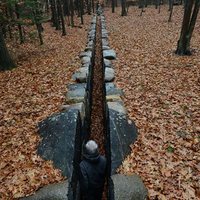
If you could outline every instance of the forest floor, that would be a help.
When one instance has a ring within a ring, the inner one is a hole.
[[[91,16],[85,16],[85,24],[82,28],[78,27],[71,28],[67,26],[67,36],[61,36],[61,31],[57,31],[48,23],[44,25],[44,45],[40,46],[37,38],[30,40],[28,35],[32,37],[35,35],[34,30],[27,30],[27,40],[23,45],[19,45],[18,41],[13,42],[7,41],[8,46],[17,63],[18,67],[10,71],[0,72],[0,134],[1,132],[0,142],[0,199],[5,200],[9,200],[24,196],[32,193],[42,186],[53,182],[57,182],[63,179],[59,170],[54,169],[51,162],[42,160],[36,153],[37,146],[40,139],[37,130],[37,123],[54,113],[59,111],[64,103],[67,90],[67,85],[72,82],[71,77],[73,73],[80,67],[80,60],[79,56],[80,52],[84,50],[86,43],[89,24],[91,20]],[[75,19],[75,25],[80,26],[79,19]]]
[[[148,7],[141,17],[139,8],[130,7],[128,16],[121,18],[119,7],[113,15],[110,9],[105,9],[106,18],[110,44],[117,54],[117,59],[114,63],[116,75],[116,83],[125,93],[124,101],[130,118],[136,123],[139,131],[138,141],[131,146],[132,151],[119,169],[119,173],[129,174],[136,173],[141,176],[149,192],[149,199],[171,200],[176,199],[200,199],[200,75],[200,18],[199,16],[192,40],[192,56],[177,57],[173,52],[176,48],[181,26],[183,11],[182,7],[175,7],[172,22],[167,22],[169,14],[166,7],[162,7],[160,15],[153,7]],[[51,162],[44,161],[36,155],[36,149],[40,139],[37,132],[37,123],[52,114],[59,111],[64,102],[68,84],[72,82],[71,75],[80,65],[79,53],[83,50],[86,44],[87,30],[92,16],[85,16],[86,23],[82,28],[76,27],[72,29],[68,28],[68,35],[61,38],[61,32],[55,31],[50,25],[45,24],[44,40],[45,44],[39,47],[38,41],[28,41],[21,46],[17,43],[7,42],[10,49],[19,67],[10,71],[0,72],[0,131],[1,135],[0,142],[0,200],[13,199],[30,194],[44,185],[63,180],[59,170],[54,169]]]
[[[174,11],[172,22],[168,23],[169,12],[167,7],[162,7],[160,15],[154,7],[145,8],[145,12],[140,16],[140,9],[130,6],[128,16],[124,17],[120,16],[121,9],[117,9],[113,15],[110,10],[105,10],[109,39],[111,46],[117,53],[117,59],[114,64],[116,76],[116,83],[119,88],[122,88],[125,93],[124,101],[130,118],[135,122],[139,132],[139,136],[137,142],[131,146],[132,151],[119,169],[119,173],[128,174],[136,173],[140,175],[148,189],[150,199],[172,200],[175,199],[200,199],[200,15],[199,15],[191,44],[192,56],[186,56],[182,57],[174,54],[181,29],[183,11],[183,7],[174,7]]]

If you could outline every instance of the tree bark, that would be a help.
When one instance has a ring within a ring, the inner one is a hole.
[[[121,8],[122,6],[121,16],[127,16],[126,5],[126,0],[121,0]]]
[[[186,0],[185,5],[183,20],[181,32],[180,37],[178,41],[177,49],[175,53],[179,55],[190,55],[191,53],[188,46],[188,40],[189,34],[188,36],[190,26],[192,10],[193,6],[195,0]],[[200,0],[196,0],[198,1]]]
[[[188,33],[187,42],[187,48],[189,51],[191,38],[192,37],[192,33],[193,33],[196,22],[200,7],[200,0],[196,0],[193,12],[191,19]]]
[[[24,39],[22,29],[22,27],[19,21],[17,22],[18,26],[20,40],[20,44],[24,43]],[[15,11],[17,19],[18,21],[20,19],[19,8],[18,4],[16,2],[15,7]]]
[[[112,13],[116,12],[115,11],[115,0],[113,0],[111,1],[112,5]]]
[[[66,32],[64,18],[63,11],[62,7],[61,2],[60,0],[57,0],[58,6],[58,15],[60,16],[62,28],[62,34],[63,36],[66,35]]]
[[[169,3],[170,4],[169,7],[170,13],[169,17],[168,22],[171,22],[173,11],[174,4],[174,0],[170,0]]]
[[[15,67],[16,67],[16,66],[11,57],[6,46],[3,36],[2,32],[2,28],[0,26],[0,71],[11,69]]]

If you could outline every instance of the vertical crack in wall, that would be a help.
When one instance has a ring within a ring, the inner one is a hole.
[[[99,147],[100,154],[105,155],[106,153],[105,145],[106,143],[106,137],[105,116],[105,111],[104,107],[105,99],[104,72],[103,60],[102,47],[101,26],[101,19],[98,15],[97,17],[96,30],[96,42],[95,46],[94,63],[93,71],[92,84],[92,103],[91,114],[90,135],[90,139],[94,140],[98,143]],[[107,198],[107,175],[106,178],[104,190],[102,199],[106,200]]]
[[[104,81],[104,70],[102,60],[102,52],[101,31],[101,21],[99,16],[97,17],[96,32],[96,42],[94,60],[93,74],[92,101],[91,118],[90,131],[91,131],[90,135],[90,139],[96,140],[99,146],[100,153],[104,155],[105,153],[105,133],[104,120],[105,116],[104,111],[104,99],[105,101],[103,89]]]

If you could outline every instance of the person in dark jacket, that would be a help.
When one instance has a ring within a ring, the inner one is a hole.
[[[101,200],[103,191],[105,178],[106,170],[106,159],[105,157],[100,155],[98,151],[98,146],[95,141],[91,140],[86,143],[86,144],[83,149],[83,159],[80,164],[80,177],[79,175],[80,183],[81,195],[83,200]]]

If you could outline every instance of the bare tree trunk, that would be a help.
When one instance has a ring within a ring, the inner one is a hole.
[[[112,5],[112,13],[116,12],[115,11],[115,0],[113,0],[111,1]]]
[[[126,0],[121,0],[121,5],[122,9],[121,16],[127,16],[126,7]]]
[[[57,0],[58,6],[58,15],[60,16],[62,28],[62,34],[63,36],[66,35],[66,32],[64,18],[63,11],[62,7],[61,2],[60,0]]]
[[[3,37],[2,29],[0,26],[0,71],[6,70],[16,67],[16,66],[11,57],[8,51]]]
[[[193,33],[196,22],[200,7],[200,0],[196,0],[193,12],[191,19],[188,33],[187,40],[187,48],[189,51],[191,38],[192,37],[192,33]]]
[[[74,18],[73,20],[74,16],[74,7],[73,0],[70,0],[70,8],[71,22],[71,26],[74,27]]]
[[[24,43],[24,39],[22,29],[22,27],[19,21],[20,17],[18,4],[16,2],[15,7],[16,15],[18,22],[17,21],[18,27],[20,40],[20,44]]]
[[[197,9],[194,8],[193,16],[192,13],[192,9],[195,2],[196,2],[197,7],[195,8],[198,8],[199,2],[199,0],[186,0],[185,5],[184,15],[183,20],[181,32],[177,47],[176,54],[181,55],[190,55],[191,53],[188,46],[190,43],[189,39],[191,39],[192,32],[194,28],[193,26],[195,25],[196,20],[195,17],[198,13],[198,12],[199,9]],[[195,21],[191,21],[191,16],[192,14],[193,18],[192,20],[195,20]],[[197,12],[195,15],[194,12]],[[190,32],[190,37],[189,35]]]
[[[168,22],[171,22],[173,11],[174,4],[174,0],[170,0],[169,3],[170,3],[169,7],[170,11],[170,13],[169,17]]]

